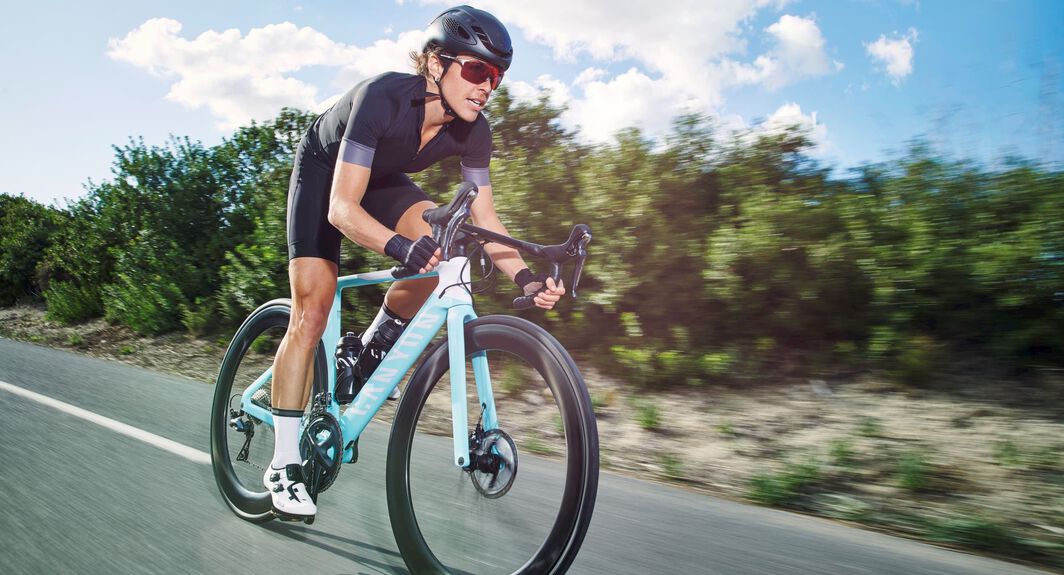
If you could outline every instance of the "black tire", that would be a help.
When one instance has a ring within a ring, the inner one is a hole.
[[[264,304],[251,313],[236,332],[224,356],[216,382],[210,423],[212,468],[222,497],[235,514],[248,521],[264,522],[273,518],[270,495],[262,484],[262,473],[272,458],[273,446],[272,427],[249,418],[254,431],[248,461],[236,461],[237,452],[244,445],[246,435],[230,427],[231,409],[240,410],[239,396],[270,364],[276,351],[274,347],[286,333],[291,313],[291,300],[277,299]],[[312,397],[322,391],[326,370],[326,356],[324,346],[319,344],[315,357]],[[252,347],[258,339],[260,343]]]
[[[590,523],[597,492],[599,455],[597,427],[587,389],[571,357],[551,335],[531,322],[511,316],[488,316],[465,324],[466,354],[488,352],[499,427],[514,438],[521,457],[512,489],[494,500],[476,492],[468,473],[454,465],[450,421],[447,341],[437,343],[412,375],[397,410],[388,448],[387,489],[390,519],[397,544],[411,573],[564,573],[575,558]],[[507,410],[520,409],[538,416],[551,406],[557,410],[553,426],[529,423],[522,429],[516,419],[508,423]],[[519,386],[506,393],[498,368],[518,362]],[[479,419],[473,378],[467,362],[470,431]],[[532,454],[549,452],[541,445],[547,436],[559,436],[565,453],[551,457]],[[431,437],[435,407],[447,421],[441,437]],[[530,409],[524,399],[534,399],[538,393],[542,404]],[[434,390],[446,398],[431,399]],[[541,387],[521,388],[530,382]],[[433,451],[426,460],[421,451]],[[557,490],[550,487],[550,481],[558,482]]]

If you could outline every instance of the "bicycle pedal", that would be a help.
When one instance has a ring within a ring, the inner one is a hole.
[[[280,521],[288,523],[297,523],[301,522],[310,525],[314,522],[316,516],[304,516],[288,514],[273,508],[271,512]]]

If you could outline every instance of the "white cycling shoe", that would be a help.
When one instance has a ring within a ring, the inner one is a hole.
[[[266,471],[263,477],[263,484],[271,492],[273,512],[280,518],[286,520],[294,520],[311,522],[316,514],[316,505],[307,492],[302,467],[298,464],[289,464],[283,469],[274,469],[271,465]]]

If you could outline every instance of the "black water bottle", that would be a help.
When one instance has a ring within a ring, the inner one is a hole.
[[[359,373],[363,381],[367,381],[379,365],[385,355],[391,348],[404,330],[404,325],[396,320],[390,319],[381,323],[369,343],[362,349],[357,362]]]
[[[334,396],[339,404],[348,404],[353,400],[360,390],[364,382],[358,375],[357,364],[359,355],[363,349],[360,338],[350,331],[340,339],[337,347],[336,356],[337,382]]]

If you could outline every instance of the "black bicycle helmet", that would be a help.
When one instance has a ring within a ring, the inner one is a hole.
[[[506,71],[512,62],[513,51],[510,37],[504,25],[490,13],[465,5],[461,5],[447,10],[436,17],[428,26],[425,48],[439,47],[445,52],[452,54],[469,53]]]

